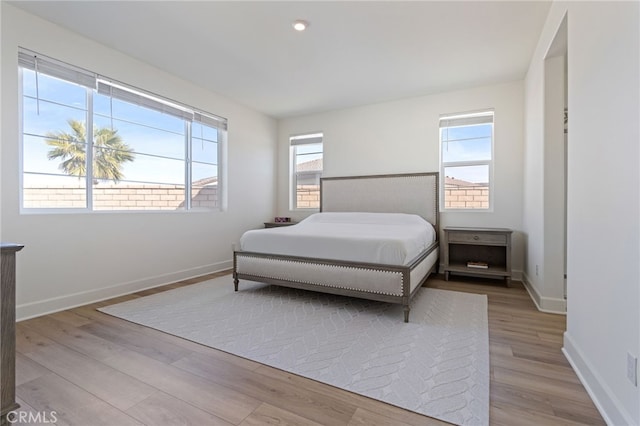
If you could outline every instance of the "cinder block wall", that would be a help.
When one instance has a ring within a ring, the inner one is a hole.
[[[489,208],[489,189],[487,185],[479,186],[445,186],[445,199],[444,203],[446,208],[458,208],[462,209],[469,208]]]
[[[183,208],[185,197],[185,187],[174,185],[101,185],[93,187],[94,210],[174,210]],[[59,186],[40,186],[42,187],[24,189],[24,208],[81,208],[86,206],[85,200],[86,194],[85,188]],[[217,186],[212,185],[192,189],[192,207],[218,208],[218,195]]]
[[[320,192],[319,185],[297,185],[297,204],[298,208],[319,208],[320,202]]]

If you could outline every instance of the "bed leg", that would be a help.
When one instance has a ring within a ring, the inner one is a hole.
[[[234,291],[238,292],[239,280],[235,274],[234,276]]]
[[[408,323],[410,309],[409,305],[405,305],[404,308],[404,322],[407,323]]]

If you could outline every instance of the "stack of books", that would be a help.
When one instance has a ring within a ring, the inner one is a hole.
[[[467,263],[467,267],[471,268],[484,269],[488,269],[489,265],[485,262],[475,261],[470,261],[468,262]]]

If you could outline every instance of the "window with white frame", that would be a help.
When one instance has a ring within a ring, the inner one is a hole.
[[[442,189],[442,210],[488,210],[492,208],[493,142],[493,132],[494,114],[493,109],[479,112],[452,114],[440,116],[440,138]]]
[[[320,179],[323,169],[323,133],[307,134],[290,137],[291,157],[291,209],[319,209],[320,203]]]
[[[26,211],[54,210],[58,211],[101,210],[178,210],[202,209],[216,210],[221,208],[220,158],[226,136],[227,123],[225,119],[27,50],[21,48],[19,55],[22,94],[21,99],[22,125],[21,173],[22,177],[21,206]]]

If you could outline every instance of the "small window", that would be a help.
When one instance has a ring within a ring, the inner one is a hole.
[[[320,205],[320,179],[323,169],[323,133],[310,134],[295,136],[290,138],[292,164],[291,171],[291,209],[319,209]]]
[[[21,108],[22,116],[22,209],[28,211],[47,210],[70,211],[164,210],[221,209],[221,194],[219,169],[222,145],[226,139],[227,120],[188,106],[35,53],[21,48],[19,55],[22,96]]]
[[[492,110],[474,113],[445,115],[440,117],[441,173],[443,210],[489,210],[492,206],[491,178],[492,174],[493,142],[493,124],[494,114]]]

